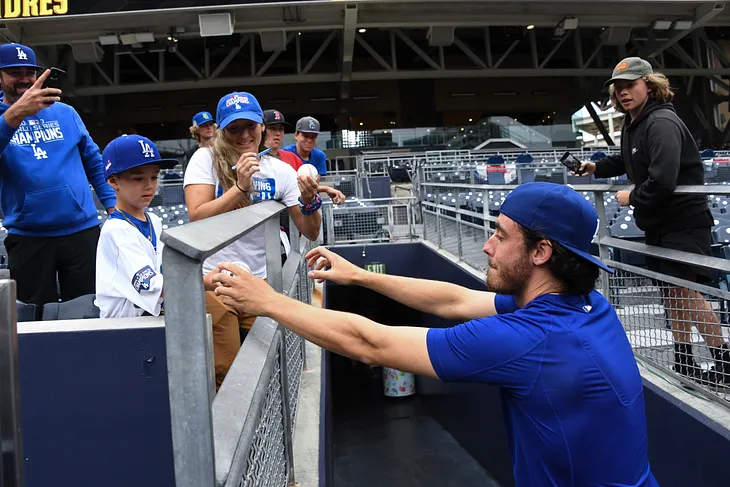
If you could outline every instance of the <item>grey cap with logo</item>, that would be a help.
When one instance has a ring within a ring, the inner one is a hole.
[[[315,118],[307,116],[302,118],[297,121],[295,128],[295,132],[311,133],[320,134],[320,124]]]
[[[624,59],[616,65],[611,78],[603,85],[608,86],[619,80],[635,80],[653,73],[653,69],[650,63],[647,61],[638,57],[630,57]]]

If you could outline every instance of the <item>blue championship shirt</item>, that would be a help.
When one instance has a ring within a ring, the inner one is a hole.
[[[479,382],[501,386],[501,396],[508,447],[512,457],[517,487],[579,486],[658,487],[649,466],[647,447],[647,431],[642,381],[631,347],[616,313],[600,293],[594,291],[589,296],[541,295],[519,310],[513,297],[497,295],[495,302],[499,315],[471,321],[452,328],[428,330],[427,343],[431,363],[442,381]]]

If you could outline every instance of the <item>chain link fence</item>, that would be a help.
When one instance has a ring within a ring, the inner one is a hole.
[[[415,198],[385,198],[387,199],[351,200],[341,205],[334,205],[329,202],[322,206],[325,234],[325,245],[331,245],[388,242],[398,240],[414,240],[423,236],[423,225]]]

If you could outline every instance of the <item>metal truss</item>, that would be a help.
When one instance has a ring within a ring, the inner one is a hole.
[[[633,55],[651,57],[667,76],[687,78],[691,89],[697,78],[709,79],[718,86],[730,90],[730,84],[723,78],[730,76],[730,57],[700,27],[678,38],[665,40],[633,34],[629,44],[611,45],[601,29],[591,28],[568,30],[561,36],[555,36],[552,29],[524,29],[512,33],[512,40],[506,42],[489,27],[461,32],[457,29],[450,45],[430,46],[424,31],[397,28],[379,29],[376,43],[357,31],[358,7],[346,8],[343,28],[329,31],[325,38],[320,31],[316,37],[323,40],[307,59],[302,53],[304,42],[308,43],[311,52],[310,32],[287,32],[285,49],[263,54],[257,43],[257,34],[242,34],[239,41],[226,54],[215,59],[210,50],[191,40],[181,40],[176,52],[106,54],[104,63],[76,64],[70,50],[60,57],[61,66],[68,70],[73,83],[71,93],[74,97],[142,92],[186,90],[204,88],[309,83],[321,82],[340,83],[340,97],[347,100],[351,82],[385,80],[529,77],[560,77],[584,79],[605,78],[619,59]],[[144,76],[129,80],[120,72],[120,58],[128,55]],[[233,64],[237,66],[237,76],[226,75]],[[277,64],[285,54],[295,62]],[[718,63],[709,63],[707,53],[713,54]],[[247,73],[241,69],[241,62],[248,64]],[[82,69],[87,71],[84,76],[76,76]],[[41,55],[53,56],[41,48]],[[169,68],[173,61],[177,68],[173,71]]]

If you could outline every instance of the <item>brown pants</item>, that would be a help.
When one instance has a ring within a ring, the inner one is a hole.
[[[256,317],[251,315],[247,315],[223,303],[220,297],[213,292],[205,291],[206,311],[212,318],[212,328],[216,382],[216,391],[220,387],[242,345],[241,336],[241,330],[248,332],[251,328]]]

